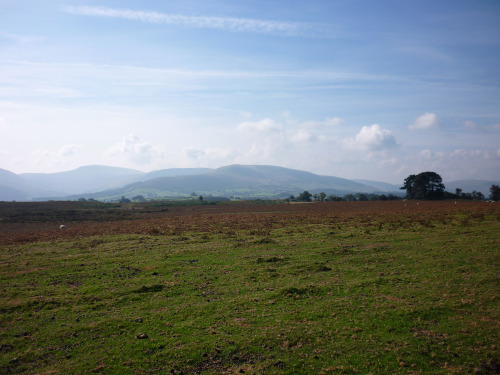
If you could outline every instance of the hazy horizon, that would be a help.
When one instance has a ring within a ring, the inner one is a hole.
[[[179,2],[92,0],[52,1],[48,4],[30,0],[7,0],[0,2],[0,168],[16,173],[49,173],[67,171],[91,164],[135,169],[144,172],[172,168],[216,168],[230,164],[273,165],[337,177],[401,183],[407,175],[427,171],[436,171],[447,181],[470,179],[499,180],[500,172],[500,3],[444,0],[440,2],[360,1],[341,2],[293,1],[285,3],[191,0]]]

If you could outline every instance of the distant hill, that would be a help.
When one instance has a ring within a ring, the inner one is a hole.
[[[132,169],[95,165],[82,167],[69,171],[53,173],[30,173],[16,174],[4,169],[0,169],[0,200],[7,201],[17,200],[50,199],[64,199],[70,196],[91,194],[95,192],[121,188],[135,182],[145,181],[155,178],[166,176],[177,176],[199,174],[212,170],[207,168],[179,168],[165,169],[146,173]]]
[[[39,194],[51,194],[50,190],[32,183],[28,180],[19,175],[4,169],[0,169],[0,200],[5,200],[9,201],[16,200],[27,200]]]
[[[397,185],[368,180],[350,180],[338,177],[319,175],[304,171],[268,165],[230,165],[215,169],[203,168],[175,168],[158,170],[147,173],[132,169],[95,165],[81,167],[70,171],[54,173],[30,173],[16,174],[0,168],[0,201],[21,200],[76,199],[80,197],[109,200],[125,196],[129,198],[139,195],[149,198],[172,196],[187,196],[193,194],[207,196],[236,196],[244,198],[287,197],[307,190],[311,193],[325,192],[326,194],[343,195],[350,193],[402,193]],[[480,180],[462,180],[444,183],[447,191],[454,192],[456,188],[460,188],[465,192],[479,191],[488,197],[490,186],[499,182]]]
[[[399,189],[402,185],[396,185],[388,183],[377,181],[358,179],[352,180],[366,185],[371,186],[382,191],[391,192],[396,192],[400,193],[403,191]]]
[[[24,200],[30,196],[29,185],[22,178],[15,174],[9,171],[4,169],[0,169],[0,197],[9,197],[3,200]]]
[[[74,170],[55,173],[30,173],[20,174],[25,180],[38,187],[41,187],[52,192],[49,196],[61,196],[73,194],[78,194],[89,193],[102,190],[119,187],[131,183],[141,177],[144,173],[136,170],[123,168],[94,165],[81,167]]]
[[[342,194],[357,192],[371,193],[372,192],[381,192],[376,188],[338,177],[322,176],[308,172],[273,166],[257,165],[230,165],[196,175],[187,175],[172,177],[162,177],[132,184],[119,189],[92,194],[91,198],[100,199],[109,199],[121,196],[132,197],[139,194],[148,197],[152,197],[164,195],[188,195],[192,193],[203,195],[253,197],[285,197],[291,194],[296,194],[306,190],[312,193],[323,191],[328,194]]]
[[[140,180],[144,181],[156,178],[165,177],[172,177],[188,175],[193,175],[202,174],[206,172],[213,170],[209,168],[171,168],[169,169],[164,169],[150,172],[143,175]]]

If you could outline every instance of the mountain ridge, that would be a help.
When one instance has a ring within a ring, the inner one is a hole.
[[[150,198],[169,196],[184,196],[193,194],[206,195],[238,196],[244,198],[267,197],[284,197],[307,190],[312,193],[322,191],[328,194],[341,195],[349,193],[403,193],[397,185],[376,181],[359,179],[351,180],[333,176],[321,175],[306,171],[270,165],[249,165],[233,164],[214,169],[208,168],[174,168],[145,172],[133,169],[98,165],[83,166],[69,171],[53,173],[27,173],[17,174],[0,168],[0,200],[38,200],[90,198],[102,200],[123,196],[130,197],[141,195]],[[447,191],[454,192],[456,187],[462,188],[463,192],[480,191],[487,197],[489,193],[489,187],[499,182],[487,180],[461,180],[445,183]]]

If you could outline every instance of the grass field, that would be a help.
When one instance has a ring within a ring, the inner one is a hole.
[[[0,374],[227,374],[231,373],[344,374],[491,374],[500,372],[499,338],[500,320],[500,205],[481,202],[347,202],[263,205],[248,203],[186,206],[182,207],[150,204],[105,205],[80,202],[0,203]],[[59,224],[66,224],[67,230],[59,230]]]

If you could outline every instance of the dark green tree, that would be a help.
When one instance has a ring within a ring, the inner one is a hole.
[[[434,172],[423,172],[417,175],[409,175],[404,181],[404,185],[399,189],[406,190],[406,198],[411,199],[423,199],[427,200],[434,199],[442,199],[445,187],[442,182],[442,179],[440,175]]]
[[[300,193],[297,199],[299,200],[297,201],[309,202],[311,201],[312,195],[312,194],[307,191],[303,191],[305,192]]]
[[[496,201],[500,200],[500,186],[498,185],[492,185],[490,188],[490,192],[489,199],[492,200]]]
[[[474,190],[473,190],[472,194],[470,195],[472,195],[472,199],[475,200],[484,200],[484,194],[480,193],[482,192],[478,192]]]
[[[119,201],[121,203],[131,203],[131,200],[127,198],[124,196],[122,196]]]
[[[343,196],[343,200],[348,201],[354,201],[355,199],[355,195],[350,193],[351,194],[347,194]]]
[[[332,194],[333,195],[329,195],[327,198],[328,201],[332,202],[337,201],[335,202],[339,201],[342,201],[342,197],[337,196]]]
[[[362,193],[358,193],[355,195],[357,200],[362,201],[367,201],[368,199],[367,195]]]

